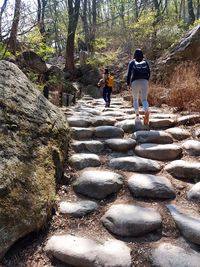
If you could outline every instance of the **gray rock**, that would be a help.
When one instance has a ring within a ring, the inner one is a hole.
[[[159,267],[199,267],[200,265],[200,254],[193,250],[189,248],[185,249],[178,246],[176,246],[166,242],[167,243],[162,243],[156,248],[151,251],[151,257],[152,265],[150,266]]]
[[[101,114],[104,116],[109,116],[113,117],[126,116],[126,114],[117,110],[118,111],[110,111],[107,109]]]
[[[101,219],[102,222],[107,229],[113,233],[124,237],[131,236],[140,236],[155,230],[160,229],[162,222],[160,214],[151,208],[144,208],[139,206],[124,204],[118,204],[116,205],[112,205],[109,209]]]
[[[172,128],[170,128],[165,131],[173,136],[173,138],[175,138],[177,140],[183,140],[191,136],[190,132],[184,129],[176,127]]]
[[[129,157],[125,157],[115,158],[110,160],[109,165],[112,168],[126,171],[141,172],[159,172],[157,171],[161,170],[161,165],[156,161],[135,156],[131,156]]]
[[[156,129],[164,129],[169,128],[175,125],[176,123],[176,121],[172,119],[152,119],[151,117],[150,122],[150,124],[149,122],[151,128]]]
[[[176,145],[172,144],[162,144],[144,143],[146,144],[141,144],[136,146],[135,148],[135,152],[138,156],[146,158],[150,158],[150,159],[163,161],[164,160],[174,160],[181,156],[182,152],[182,148]]]
[[[19,64],[21,68],[28,68],[32,70],[32,71],[40,74],[42,73],[44,74],[48,69],[46,64],[44,60],[36,53],[32,51],[23,51],[18,57],[18,64]]]
[[[134,119],[130,119],[132,120],[125,120],[115,123],[115,126],[120,128],[123,129],[124,132],[128,133],[132,133],[134,130],[134,128],[135,124]]]
[[[47,219],[51,212],[55,194],[55,179],[59,181],[63,175],[64,169],[64,160],[67,156],[69,137],[69,128],[64,115],[58,108],[51,104],[27,78],[17,66],[9,62],[1,60],[0,65],[0,136],[0,207],[0,259],[14,242],[28,234],[39,229],[45,224]]]
[[[89,171],[84,171],[77,180],[74,184],[74,190],[78,193],[89,196],[90,197],[98,199],[103,199],[109,195],[115,193],[119,191],[123,184],[123,177],[120,175],[116,173],[108,171],[103,171],[91,170]]]
[[[92,128],[85,128],[73,127],[72,130],[71,134],[72,138],[80,140],[88,139],[92,137],[94,133],[94,129]]]
[[[128,186],[130,190],[134,197],[155,198],[166,199],[175,197],[175,191],[170,181],[166,178],[162,176],[157,176],[149,174],[141,174],[135,173],[129,178],[128,182]]]
[[[189,200],[200,201],[200,182],[197,183],[191,188],[187,194],[187,197]]]
[[[200,162],[194,161],[174,160],[176,161],[173,161],[167,165],[166,165],[164,169],[172,175],[177,178],[194,179],[200,179]]]
[[[120,152],[125,152],[129,150],[134,148],[136,144],[136,141],[132,139],[119,139],[115,138],[117,139],[111,139],[105,140],[105,144],[110,148],[115,151]]]
[[[74,217],[80,217],[84,216],[93,211],[97,208],[97,203],[93,201],[87,200],[84,201],[70,202],[63,201],[59,203],[59,212],[62,214],[68,214]]]
[[[124,132],[123,130],[118,128],[119,127],[111,126],[100,126],[95,128],[94,135],[98,138],[120,138],[124,136]]]
[[[95,140],[91,140],[93,141],[73,141],[71,145],[71,146],[74,150],[76,152],[87,152],[85,151],[89,152],[94,153],[96,154],[101,152],[104,148],[104,144],[102,142]]]
[[[196,124],[200,122],[200,115],[198,114],[191,114],[193,115],[189,115],[183,116],[179,118],[178,119],[177,121],[178,125],[192,125]]]
[[[155,113],[157,114],[154,113],[150,115],[152,116],[151,117],[154,119],[176,119],[177,117],[177,115],[175,114],[169,113],[171,114],[163,113]],[[151,110],[150,113],[152,113]]]
[[[86,118],[76,117],[71,117],[67,119],[68,122],[71,127],[83,127],[81,128],[89,127],[91,125],[91,121],[87,118],[86,120]]]
[[[153,143],[164,144],[168,144],[173,143],[173,139],[171,135],[170,134],[165,132],[166,131],[158,131],[153,130],[149,131],[137,131],[137,132],[133,134],[133,138],[137,140],[137,142],[142,143]]]
[[[72,155],[69,159],[69,162],[73,168],[80,170],[81,169],[88,167],[96,167],[100,165],[101,164],[99,156],[95,155],[97,154],[92,154],[78,153],[80,154],[76,154]]]
[[[88,115],[93,116],[91,115],[99,116],[101,112],[98,110],[92,107],[83,107],[81,104],[81,109],[80,107],[79,112],[84,113],[82,112],[86,112]]]
[[[200,128],[197,128],[195,131],[195,133],[196,137],[200,138]]]
[[[186,150],[189,155],[194,156],[200,156],[200,142],[196,140],[189,140],[185,141],[182,145],[182,147]]]
[[[169,204],[171,205],[167,205],[168,208],[172,216],[175,221],[178,228],[183,236],[188,240],[196,244],[200,245],[200,217],[195,216],[195,217],[192,215],[185,214],[178,209],[175,205]]]
[[[107,125],[112,126],[116,123],[116,119],[115,119],[111,117],[100,116],[96,116],[93,120],[92,118],[92,125],[95,126],[103,126]]]
[[[131,258],[130,254],[131,250],[126,244],[120,241],[111,239],[103,242],[99,242],[93,239],[86,238],[70,235],[53,235],[48,241],[45,249],[50,256],[53,256],[62,261],[75,267],[131,267]]]
[[[200,61],[199,60],[200,28],[199,24],[191,30],[185,34],[185,36],[171,47],[167,53],[164,53],[164,55],[156,61],[154,65],[154,69],[152,75],[152,80],[158,82],[164,82],[168,84],[171,80],[171,76],[174,74],[176,66],[182,63],[186,64],[192,58],[194,59],[195,63]]]

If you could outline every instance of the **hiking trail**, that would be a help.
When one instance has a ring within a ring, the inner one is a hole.
[[[175,114],[166,109],[150,107],[150,130],[140,122],[135,122],[134,110],[129,103],[118,96],[112,96],[111,108],[104,108],[103,99],[94,99],[85,95],[76,105],[63,109],[71,129],[71,137],[69,161],[70,165],[65,174],[68,179],[67,185],[62,185],[58,193],[57,210],[50,227],[51,233],[42,245],[50,258],[45,257],[45,264],[36,266],[97,266],[112,267],[145,266],[200,267],[200,219],[198,202],[200,198],[200,143],[198,139],[200,135],[200,114],[183,115]],[[49,260],[53,257],[59,260]]]

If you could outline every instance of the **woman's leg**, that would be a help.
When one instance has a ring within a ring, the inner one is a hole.
[[[140,80],[141,82],[141,97],[142,103],[144,110],[145,114],[144,118],[144,122],[145,126],[147,124],[149,124],[149,104],[147,99],[148,95],[148,87],[149,89],[148,81],[144,79]]]
[[[106,103],[107,101],[107,88],[105,86],[103,89],[103,98]]]
[[[112,88],[108,88],[107,92],[107,96],[108,108],[110,106],[111,98]]]
[[[133,101],[133,105],[136,115],[139,115],[139,104],[138,100],[139,96],[139,89],[140,89],[139,85],[138,80],[134,80],[136,81],[133,81],[131,85],[132,91]]]

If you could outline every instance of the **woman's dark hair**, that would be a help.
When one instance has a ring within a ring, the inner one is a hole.
[[[143,60],[144,56],[143,57],[143,53],[141,49],[136,49],[134,55],[134,59],[139,62]]]
[[[105,68],[104,70],[104,74],[108,74],[109,72],[108,68]]]

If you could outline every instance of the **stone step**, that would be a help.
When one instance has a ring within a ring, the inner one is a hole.
[[[90,152],[96,154],[97,154],[103,151],[103,150],[105,146],[103,142],[97,140],[93,140],[91,141],[73,141],[71,144],[72,149],[77,153]]]
[[[182,155],[182,148],[177,145],[171,144],[162,144],[144,143],[146,144],[141,144],[136,146],[135,148],[135,152],[138,156],[155,160],[163,161],[167,161],[174,160],[178,158]]]
[[[183,149],[186,150],[189,155],[194,156],[200,156],[200,142],[196,140],[188,140],[183,143],[182,144]]]
[[[200,123],[200,115],[198,114],[192,114],[190,115],[182,116],[177,119],[177,124],[180,125],[196,125],[194,124]]]
[[[170,180],[163,176],[157,176],[149,174],[144,174],[134,173],[128,180],[128,185],[129,189],[133,195],[134,197],[147,198],[151,198],[156,199],[154,198],[163,199],[175,198],[176,194],[174,189],[170,181]]]
[[[88,127],[92,124],[91,120],[88,119],[90,118],[76,117],[71,117],[67,119],[67,120],[69,124],[69,126],[74,127],[80,127],[84,128]]]
[[[160,163],[156,161],[139,157],[135,156],[131,156],[127,157],[123,157],[115,158],[111,159],[108,166],[114,169],[122,170],[132,172],[156,172],[160,171],[162,167]]]
[[[171,135],[170,134],[163,131],[149,130],[151,131],[138,131],[133,134],[133,138],[139,143],[151,143],[164,144],[168,144],[173,143],[173,139]]]
[[[176,160],[175,160],[166,165],[164,169],[168,172],[173,176],[177,178],[189,179],[193,179],[200,180],[200,162],[194,161]]]
[[[75,191],[78,193],[97,199],[103,199],[110,195],[119,191],[123,184],[123,179],[122,175],[109,171],[87,170],[83,172],[82,172],[80,176],[73,185]]]
[[[150,118],[150,122],[149,122],[151,129],[166,129],[176,125],[176,120],[172,119],[156,119]]]
[[[71,136],[73,139],[80,140],[84,140],[92,138],[92,137],[94,134],[94,128],[85,128],[79,127],[81,128],[77,127],[72,127],[71,130]]]
[[[124,204],[117,204],[111,206],[101,219],[104,226],[111,232],[117,235],[125,237],[132,236],[140,236],[161,228],[162,224],[162,220],[160,214],[152,208],[146,208],[134,205]]]
[[[94,154],[78,153],[77,154],[73,154],[69,159],[69,162],[72,167],[78,170],[85,169],[83,168],[90,167],[96,167],[101,165],[100,159],[98,155]]]
[[[71,202],[63,201],[59,203],[58,208],[58,209],[61,214],[65,214],[70,215],[74,217],[82,217],[93,211],[97,209],[98,206],[96,202],[88,200],[81,200],[83,201]]]
[[[174,128],[170,128],[164,131],[168,132],[167,133],[171,134],[172,137],[177,140],[183,140],[191,136],[190,132],[187,130],[181,128],[175,127]]]
[[[111,138],[122,138],[124,135],[124,131],[121,129],[117,127],[113,126],[99,126],[95,128],[94,132],[94,136],[98,138],[102,138],[104,139]]]
[[[114,151],[121,152],[126,152],[131,149],[135,149],[134,148],[136,145],[136,141],[130,138],[128,139],[124,139],[114,138],[116,139],[111,139],[105,140],[105,144],[111,149]]]
[[[200,182],[197,183],[193,186],[192,187],[187,194],[187,198],[192,201],[200,201]]]
[[[175,221],[177,226],[181,233],[187,240],[196,244],[200,245],[200,216],[198,215],[194,216],[191,214],[186,214],[174,205],[171,204],[167,206],[172,216]]]
[[[115,126],[119,128],[123,129],[124,132],[128,133],[132,133],[134,130],[135,123],[133,119],[128,119],[130,120],[123,120],[119,122],[115,123]]]
[[[53,256],[58,259],[67,264],[73,265],[75,267],[131,267],[131,251],[129,247],[125,243],[121,241],[110,239],[106,241],[100,242],[96,240],[74,235],[67,234],[65,235],[55,235],[51,237],[48,241],[46,245],[45,250],[49,256]]]
[[[171,242],[161,242],[156,248],[151,250],[151,266],[162,267],[199,267],[200,265],[200,253],[197,252],[190,247],[184,244],[183,247],[178,246],[170,243]]]

